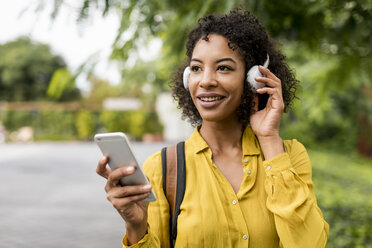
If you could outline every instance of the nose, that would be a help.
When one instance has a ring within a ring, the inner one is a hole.
[[[202,74],[201,81],[199,82],[199,86],[203,88],[213,87],[217,86],[217,84],[215,76],[215,71],[210,69],[205,69]]]

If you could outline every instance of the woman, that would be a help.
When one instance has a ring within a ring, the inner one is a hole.
[[[186,169],[186,190],[178,218],[176,247],[324,247],[327,241],[329,227],[325,221],[317,204],[313,189],[310,162],[305,148],[296,140],[283,141],[279,134],[280,119],[284,110],[288,107],[295,96],[297,81],[285,62],[285,58],[276,47],[256,18],[247,12],[233,11],[225,16],[209,15],[199,20],[198,26],[189,33],[187,43],[187,65],[179,68],[172,85],[173,94],[183,112],[184,117],[189,119],[196,127],[194,132],[185,143]],[[162,188],[162,172],[160,151],[147,159],[143,167],[152,185],[121,187],[118,182],[121,177],[132,174],[136,168],[128,167],[111,171],[106,168],[107,158],[103,158],[98,164],[97,173],[108,178],[106,187],[107,197],[125,221],[127,233],[123,240],[124,247],[132,245],[140,247],[169,247],[169,206]],[[254,65],[262,65],[269,58],[269,68],[259,67],[259,71],[265,76],[255,78],[257,82],[265,84],[263,88],[255,90],[246,82],[247,72]],[[152,186],[158,200],[149,204],[140,201],[148,196]],[[183,81],[183,73],[187,66],[191,69]]]

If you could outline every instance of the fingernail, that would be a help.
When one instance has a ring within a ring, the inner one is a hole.
[[[136,169],[135,168],[131,166],[129,167],[127,167],[127,172],[131,173],[132,172]]]
[[[144,185],[143,188],[144,189],[146,190],[151,188],[151,185],[147,184],[149,185]]]

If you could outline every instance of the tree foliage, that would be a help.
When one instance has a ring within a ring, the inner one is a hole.
[[[178,62],[183,55],[185,38],[190,28],[196,24],[196,20],[207,13],[226,13],[233,8],[241,6],[249,10],[258,16],[273,37],[305,44],[312,49],[317,50],[321,48],[326,52],[354,57],[366,58],[371,56],[372,4],[371,0],[346,1],[342,0],[324,0],[320,1],[306,0],[281,1],[279,5],[277,1],[269,0],[225,0],[217,1],[213,0],[201,1],[192,0],[186,1],[156,0],[123,0],[81,0],[79,21],[89,18],[89,11],[94,8],[99,9],[104,17],[112,10],[119,15],[121,20],[119,29],[113,47],[113,57],[126,60],[133,50],[137,50],[153,37],[161,37],[164,43],[166,57],[176,57]],[[64,0],[55,0],[54,17],[57,13]]]
[[[54,72],[59,69],[65,69],[66,65],[63,59],[59,56],[52,54],[49,47],[47,45],[34,42],[28,38],[22,37],[16,40],[0,45],[0,100],[13,101],[21,101],[42,100],[47,98],[46,93],[51,79]],[[77,99],[80,95],[78,90],[73,87],[69,91],[61,92],[62,99]]]
[[[284,122],[288,123],[299,121],[307,124],[296,126],[298,133],[305,133],[315,141],[330,140],[336,137],[352,146],[355,144],[358,126],[357,119],[372,112],[372,100],[365,92],[372,89],[372,0],[323,0],[319,1],[307,0],[276,1],[272,0],[210,0],[202,1],[190,0],[186,1],[156,0],[81,0],[78,22],[90,18],[90,12],[99,10],[104,17],[109,13],[116,13],[120,18],[120,25],[112,49],[112,58],[123,61],[136,60],[135,66],[124,66],[122,87],[138,94],[145,85],[152,85],[154,93],[165,89],[173,71],[185,60],[185,40],[188,32],[196,23],[197,19],[208,13],[218,13],[223,14],[239,6],[250,11],[257,16],[273,38],[279,41],[289,60],[291,67],[295,68],[302,85],[301,100],[294,108],[292,113]],[[156,62],[140,59],[138,52],[154,38],[160,38],[163,44],[161,53]],[[55,0],[54,16],[58,15],[58,10],[68,0]],[[309,132],[315,128],[317,132]],[[149,75],[156,75],[155,79]]]

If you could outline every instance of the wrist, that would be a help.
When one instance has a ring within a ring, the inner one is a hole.
[[[284,150],[283,141],[279,135],[275,135],[273,136],[258,136],[257,138],[259,142],[264,155],[265,160],[268,160],[284,152]]]
[[[146,235],[147,231],[147,222],[137,225],[133,225],[129,223],[126,223],[126,229],[128,245],[132,245],[137,243]]]
[[[275,134],[273,135],[268,135],[262,136],[258,135],[257,138],[261,145],[262,142],[262,145],[276,143],[282,143],[282,140],[279,134]]]

